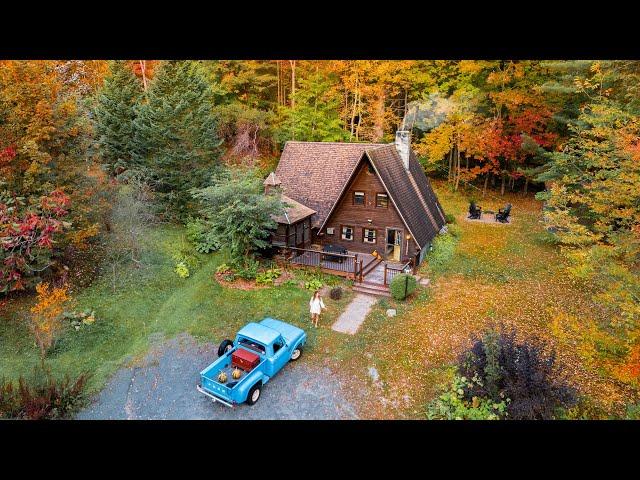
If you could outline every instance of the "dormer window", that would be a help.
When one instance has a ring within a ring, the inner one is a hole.
[[[365,205],[365,192],[361,191],[354,191],[353,194],[353,204],[356,205]]]

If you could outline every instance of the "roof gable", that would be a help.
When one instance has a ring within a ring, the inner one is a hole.
[[[371,143],[305,142],[290,141],[285,144],[277,169],[275,173],[281,183],[280,187],[285,195],[316,211],[317,215],[313,219],[313,227],[319,227],[324,222],[343,190],[345,185],[353,173],[366,149],[384,145]]]

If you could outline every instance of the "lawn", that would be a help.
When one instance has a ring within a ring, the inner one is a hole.
[[[425,418],[425,405],[438,394],[440,386],[450,380],[457,355],[472,343],[472,338],[492,324],[514,325],[522,336],[538,336],[553,342],[557,349],[560,364],[580,393],[593,404],[594,415],[618,414],[635,392],[610,378],[602,367],[606,355],[587,355],[571,332],[559,334],[558,321],[570,317],[606,321],[607,311],[591,300],[590,288],[570,280],[557,247],[551,244],[542,224],[541,204],[530,197],[512,194],[480,201],[484,208],[496,209],[508,200],[514,205],[511,225],[493,225],[467,221],[468,195],[464,192],[452,193],[444,183],[433,183],[446,212],[457,216],[452,236],[438,244],[421,268],[421,274],[431,279],[431,287],[421,287],[409,302],[379,301],[356,335],[339,334],[328,328],[354,295],[348,290],[339,302],[324,297],[328,308],[318,329],[311,328],[308,316],[309,291],[294,285],[245,290],[223,287],[214,279],[215,268],[226,260],[223,254],[198,255],[200,265],[184,280],[175,273],[170,251],[185,238],[182,228],[161,226],[146,236],[142,268],[131,268],[122,274],[115,293],[108,273],[74,296],[78,309],[91,308],[96,310],[96,322],[77,331],[68,328],[46,360],[55,375],[91,372],[90,391],[98,391],[114,371],[146,354],[151,344],[186,331],[202,341],[218,342],[232,335],[248,321],[273,316],[304,328],[310,336],[303,361],[330,367],[359,405],[359,414],[365,418]],[[0,315],[0,375],[10,378],[29,374],[38,362],[38,352],[22,318],[33,300],[26,297],[10,303]],[[295,271],[296,280],[317,275],[313,272]],[[391,306],[398,309],[397,317],[388,318],[385,310]],[[345,281],[325,275],[325,282],[347,285]],[[202,365],[194,365],[194,375]]]
[[[309,329],[308,310],[309,291],[297,286],[283,286],[244,290],[221,287],[214,277],[216,267],[226,259],[222,254],[198,255],[199,265],[189,278],[182,279],[173,271],[174,265],[171,258],[172,247],[183,240],[183,230],[173,227],[161,227],[151,232],[145,239],[145,251],[142,261],[142,268],[131,268],[120,275],[119,285],[114,293],[110,274],[106,274],[89,287],[73,295],[77,310],[90,308],[96,311],[96,322],[77,331],[67,328],[47,357],[47,364],[56,376],[75,375],[85,371],[93,374],[88,389],[95,391],[102,387],[110,375],[120,367],[138,358],[148,351],[150,344],[186,331],[201,340],[218,343],[224,338],[231,337],[248,321],[273,316],[303,327],[309,332],[308,351],[313,352],[318,339],[318,331]],[[29,375],[40,361],[37,349],[23,319],[33,299],[26,297],[9,303],[4,311],[0,313],[0,376],[14,379],[21,375]],[[352,295],[348,291],[340,301],[326,300],[328,309],[324,317],[325,324],[332,322]],[[324,276],[325,280],[334,283],[345,283],[335,277]],[[205,365],[194,365],[195,372]],[[307,272],[308,277],[316,276],[315,272]],[[304,273],[296,272],[298,278]]]
[[[570,334],[558,335],[557,321],[570,317],[606,322],[608,312],[592,300],[588,286],[575,282],[566,274],[564,261],[556,246],[552,245],[542,223],[541,204],[531,197],[509,194],[480,201],[484,208],[496,210],[508,201],[514,205],[512,223],[508,225],[485,224],[466,220],[469,196],[463,192],[454,193],[443,183],[435,182],[434,186],[446,212],[456,215],[455,234],[437,246],[421,267],[421,274],[431,279],[431,287],[421,289],[410,302],[403,303],[382,301],[372,312],[357,336],[344,341],[336,355],[339,360],[338,367],[346,375],[360,378],[363,384],[371,383],[366,372],[373,366],[380,375],[379,398],[374,396],[363,410],[375,418],[424,418],[425,405],[438,394],[439,387],[451,378],[456,357],[471,344],[472,338],[490,325],[514,326],[522,337],[536,336],[547,340],[556,347],[562,369],[597,414],[604,416],[621,412],[625,403],[633,398],[633,392],[607,375],[602,368],[606,355],[586,355],[577,339]],[[385,311],[391,303],[399,308],[396,318],[386,318]]]

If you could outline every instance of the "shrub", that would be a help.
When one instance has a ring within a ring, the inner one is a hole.
[[[416,279],[412,275],[404,274],[397,274],[392,280],[390,284],[390,289],[392,297],[397,300],[403,300],[412,293],[416,288],[417,284]]]
[[[256,279],[257,274],[259,266],[259,262],[251,258],[247,258],[243,263],[233,265],[233,268],[235,271],[236,276],[246,280],[251,280]]]
[[[256,284],[273,284],[275,279],[277,279],[282,273],[281,269],[277,268],[271,268],[262,272],[258,272],[256,276]]]
[[[89,325],[95,322],[95,310],[87,309],[83,311],[79,311],[63,312],[63,318],[68,321],[75,330],[79,330],[83,325]]]
[[[187,237],[194,246],[195,250],[200,253],[210,253],[219,250],[220,246],[219,242],[210,234],[210,231],[205,222],[200,219],[189,219],[186,224]]]
[[[577,403],[575,390],[563,382],[555,368],[555,353],[537,339],[530,339],[525,343],[517,343],[515,331],[490,331],[474,342],[473,346],[459,358],[458,371],[461,376],[478,380],[465,388],[465,398],[477,397],[490,399],[496,402],[506,399],[511,399],[506,410],[510,419],[552,419],[556,417],[561,408],[567,408]]]
[[[441,272],[446,269],[454,254],[457,242],[457,237],[450,234],[436,236],[433,243],[433,249],[427,254],[427,262],[429,269],[432,273]]]
[[[304,283],[304,287],[305,289],[313,291],[318,290],[323,286],[322,282],[318,279],[312,279]]]
[[[188,278],[190,274],[189,269],[186,263],[181,261],[177,263],[174,270],[180,278]]]
[[[339,287],[335,287],[330,290],[330,298],[334,300],[339,300],[342,298],[343,292],[342,288],[338,286]]]
[[[445,215],[445,219],[447,224],[456,224],[457,222],[455,215],[451,214],[452,213],[448,213],[446,214]]]
[[[473,387],[474,380],[470,380],[463,376],[456,375],[447,390],[443,393],[434,401],[429,404],[427,408],[427,418],[432,419],[455,420],[498,420],[504,416],[509,401],[508,399],[495,402],[490,399],[474,396],[469,399],[465,396],[465,391]]]
[[[232,271],[232,269],[228,264],[224,263],[223,263],[216,268],[216,273],[219,274],[223,274],[228,273]]]
[[[67,375],[62,381],[57,380],[51,376],[50,372],[37,369],[31,382],[26,381],[21,375],[16,385],[12,382],[0,381],[0,418],[31,419],[37,420],[42,419],[53,419],[68,418],[83,405],[85,398],[85,388],[89,375],[81,374],[73,383]]]

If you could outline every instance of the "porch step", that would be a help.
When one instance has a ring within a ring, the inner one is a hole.
[[[391,297],[390,293],[389,288],[383,285],[366,282],[356,283],[353,286],[353,290],[357,292],[371,295],[380,296]]]
[[[381,259],[376,259],[368,264],[363,270],[363,272],[362,276],[364,277],[376,268],[383,260]]]

